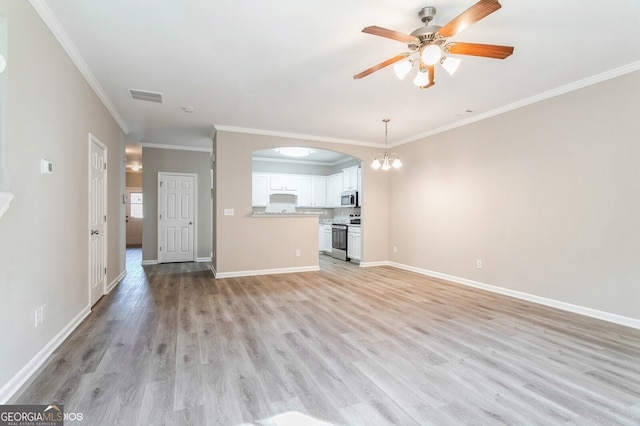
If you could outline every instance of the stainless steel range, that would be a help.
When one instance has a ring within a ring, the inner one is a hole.
[[[346,224],[334,223],[332,226],[332,249],[331,256],[338,259],[348,261],[349,259],[347,255],[347,241],[348,227]]]

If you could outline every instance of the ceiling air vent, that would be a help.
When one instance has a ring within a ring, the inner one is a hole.
[[[159,103],[163,103],[163,97],[162,93],[147,91],[141,90],[129,89],[129,93],[132,99]]]

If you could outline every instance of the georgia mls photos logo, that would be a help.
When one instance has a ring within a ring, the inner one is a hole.
[[[64,422],[64,413],[62,405],[5,405],[0,407],[0,426],[63,426]]]

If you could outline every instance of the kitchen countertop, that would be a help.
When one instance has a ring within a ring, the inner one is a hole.
[[[274,213],[266,212],[253,212],[251,216],[254,217],[263,217],[261,218],[270,217],[318,217],[324,214],[321,212],[293,212],[289,213],[285,212],[272,212]]]

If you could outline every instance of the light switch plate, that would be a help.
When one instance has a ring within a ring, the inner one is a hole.
[[[232,208],[225,208],[224,211],[224,216],[233,216],[234,214],[234,209]]]
[[[52,174],[53,172],[53,164],[49,161],[45,159],[41,159],[41,173],[44,174]]]

